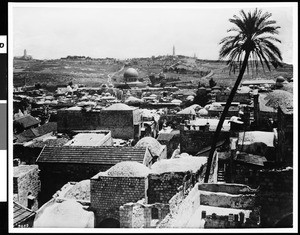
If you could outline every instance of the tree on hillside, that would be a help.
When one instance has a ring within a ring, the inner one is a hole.
[[[265,65],[269,71],[272,65],[276,68],[281,65],[282,58],[281,53],[277,46],[273,43],[281,43],[281,41],[274,36],[279,34],[278,30],[280,27],[276,25],[276,21],[269,19],[273,15],[268,12],[263,13],[261,10],[254,9],[256,10],[245,13],[242,9],[239,16],[234,15],[234,17],[228,20],[236,26],[228,30],[228,32],[233,32],[237,34],[225,37],[221,41],[220,59],[226,59],[231,71],[235,72],[234,69],[238,65],[239,73],[237,79],[227,101],[221,116],[215,133],[213,139],[208,159],[207,167],[204,182],[208,182],[213,156],[221,129],[229,108],[239,85],[246,69],[250,66],[253,66],[257,69],[259,62],[264,70]]]
[[[211,88],[217,85],[217,84],[213,79],[212,77],[209,81],[209,85]]]

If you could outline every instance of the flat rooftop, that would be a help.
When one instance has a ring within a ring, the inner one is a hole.
[[[103,140],[103,138],[108,134],[102,133],[78,133],[68,142],[64,145],[79,146],[96,146],[101,144]]]

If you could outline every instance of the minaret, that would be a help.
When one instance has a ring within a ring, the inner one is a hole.
[[[27,52],[25,48],[24,53],[24,57],[28,56],[27,55]]]
[[[173,56],[177,55],[175,53],[175,46],[173,44]]]

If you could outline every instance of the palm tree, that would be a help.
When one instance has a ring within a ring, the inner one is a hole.
[[[208,159],[204,182],[208,182],[212,161],[219,135],[229,108],[239,85],[243,77],[245,71],[249,66],[253,66],[257,69],[260,63],[264,71],[265,65],[269,71],[272,65],[276,68],[283,65],[281,63],[282,60],[281,53],[277,46],[273,43],[281,43],[281,41],[274,36],[279,33],[278,30],[280,27],[275,25],[276,21],[269,19],[273,14],[266,12],[264,13],[260,10],[255,9],[253,12],[249,12],[246,14],[242,9],[240,12],[240,17],[235,15],[229,21],[236,26],[227,31],[237,33],[234,35],[228,36],[222,39],[220,43],[222,46],[220,52],[220,59],[226,59],[230,69],[233,73],[238,67],[239,71],[237,79],[232,89],[223,111],[214,135]]]

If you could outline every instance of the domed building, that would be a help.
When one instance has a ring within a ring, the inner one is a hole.
[[[124,161],[118,163],[112,167],[106,172],[108,176],[119,177],[145,177],[150,173],[150,169],[144,165],[138,162],[132,161]]]
[[[143,164],[133,161],[124,161],[116,164],[106,171],[104,172],[99,172],[98,174],[91,178],[91,208],[95,214],[95,227],[106,228],[110,227],[119,228],[120,226],[120,216],[119,207],[127,203],[139,201],[146,196],[145,191],[147,183],[147,177],[151,170]]]
[[[139,74],[138,73],[134,68],[128,68],[124,73],[123,78],[124,76],[124,81],[127,82],[136,82],[138,79]]]

